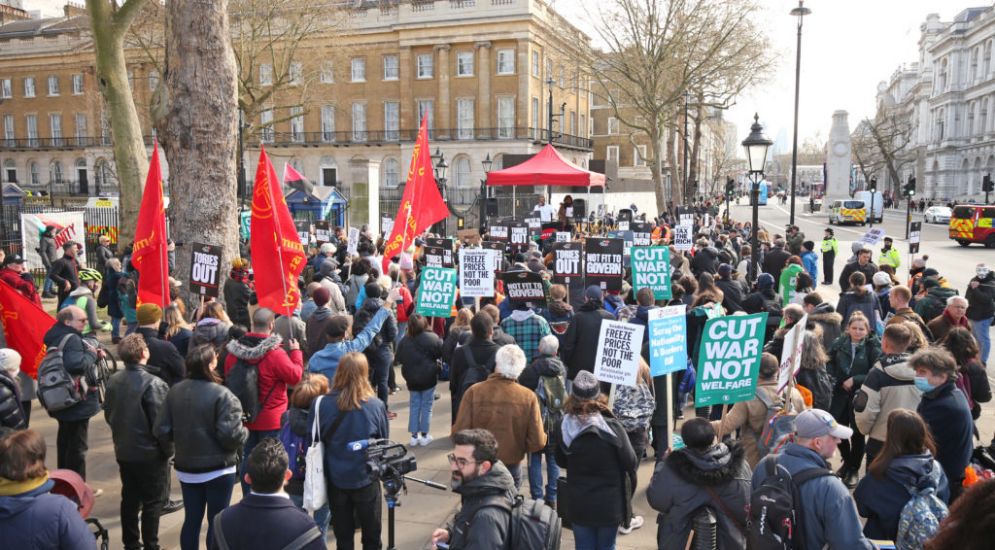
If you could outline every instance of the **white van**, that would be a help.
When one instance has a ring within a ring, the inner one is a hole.
[[[873,193],[873,201],[871,191],[858,191],[853,198],[864,201],[868,208],[868,219],[873,215],[872,223],[881,223],[883,220],[884,202],[882,193],[878,192]]]

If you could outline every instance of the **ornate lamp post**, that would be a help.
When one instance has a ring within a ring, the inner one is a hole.
[[[489,153],[482,162],[483,169],[485,173],[485,178],[481,179],[481,186],[479,198],[479,210],[480,214],[479,219],[479,225],[481,236],[484,232],[486,213],[487,191],[487,175],[490,172],[493,165],[493,161]]]
[[[752,223],[751,232],[751,244],[752,254],[749,269],[749,276],[751,281],[755,281],[757,277],[756,271],[759,258],[758,236],[758,210],[759,184],[762,179],[768,151],[773,142],[763,134],[763,128],[759,123],[759,117],[755,113],[754,122],[751,127],[751,133],[742,143],[746,153],[751,184]]]
[[[447,184],[446,172],[448,165],[445,160],[444,154],[437,148],[435,155],[431,155],[433,159],[438,159],[434,166],[434,174],[439,190],[444,202],[447,202]],[[448,217],[441,222],[441,233],[444,238],[448,236]]]
[[[795,84],[794,119],[791,184],[790,191],[791,195],[790,218],[789,223],[793,225],[795,221],[795,187],[797,176],[798,121],[800,79],[800,59],[803,18],[812,12],[809,8],[804,7],[804,0],[799,0],[798,7],[791,10],[790,15],[798,17],[797,29],[796,67]]]

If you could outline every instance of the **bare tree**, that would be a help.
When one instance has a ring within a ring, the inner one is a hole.
[[[887,173],[888,178],[886,188],[896,192],[901,183],[900,170],[905,164],[914,161],[907,150],[912,138],[912,127],[909,119],[880,110],[874,120],[864,119],[854,131],[851,138],[853,155],[866,181],[876,172],[883,170]]]

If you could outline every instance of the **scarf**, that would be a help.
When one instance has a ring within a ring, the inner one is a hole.
[[[48,481],[49,477],[47,472],[42,476],[21,481],[16,481],[0,477],[0,496],[14,496],[26,493],[36,489]]]

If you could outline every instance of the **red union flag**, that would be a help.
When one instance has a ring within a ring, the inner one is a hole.
[[[423,117],[413,152],[402,199],[394,222],[391,234],[386,242],[382,267],[386,274],[391,258],[398,255],[409,247],[414,238],[432,225],[449,216],[449,210],[440,193],[435,179],[429,151],[427,132],[427,119]]]
[[[298,278],[305,266],[306,258],[274,168],[262,146],[253,193],[250,226],[250,244],[256,291],[260,307],[266,307],[282,315],[291,315],[300,301]]]
[[[158,144],[155,142],[137,223],[131,262],[140,275],[138,285],[137,304],[154,303],[163,308],[170,302],[168,288],[168,260],[166,226],[162,178],[158,152]]]
[[[37,369],[46,352],[46,348],[43,342],[44,335],[55,324],[55,319],[33,302],[5,282],[0,281],[0,318],[8,347],[17,351],[22,356],[21,370],[33,378],[36,378]]]

